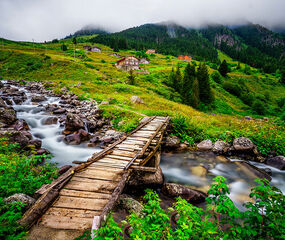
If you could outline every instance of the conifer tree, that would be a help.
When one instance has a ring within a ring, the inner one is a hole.
[[[183,91],[182,93],[184,101],[185,104],[190,105],[191,105],[192,100],[193,86],[193,82],[195,78],[196,73],[195,71],[195,67],[194,65],[190,65],[190,63],[188,63],[184,71],[183,83],[182,90]]]
[[[229,70],[226,60],[223,60],[223,61],[218,70],[223,77],[226,77],[228,72],[229,72]]]
[[[214,99],[211,89],[209,80],[209,76],[207,67],[205,63],[202,64],[200,63],[197,73],[197,77],[199,85],[199,95],[200,101],[204,103],[205,104],[210,104]]]
[[[172,70],[169,75],[168,78],[168,85],[173,88],[174,88],[174,85],[176,81],[175,77],[176,79],[174,69],[173,67]]]
[[[181,73],[179,64],[177,64],[177,68],[175,74],[175,81],[174,86],[173,86],[175,90],[181,94],[183,92],[182,89],[182,75]]]
[[[197,78],[194,78],[193,81],[193,86],[192,93],[191,98],[192,96],[191,102],[191,106],[194,106],[192,107],[197,108],[200,102],[199,93],[199,83]]]

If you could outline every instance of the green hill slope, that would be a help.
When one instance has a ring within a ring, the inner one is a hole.
[[[101,107],[105,109],[105,117],[111,118],[115,127],[123,131],[129,131],[136,126],[142,114],[151,115],[169,115],[173,117],[173,131],[183,141],[187,141],[191,144],[207,138],[214,140],[220,139],[232,141],[234,137],[243,136],[251,138],[258,146],[262,153],[267,154],[270,150],[274,150],[280,154],[285,154],[284,143],[284,122],[279,117],[284,109],[285,87],[279,81],[280,75],[265,74],[254,68],[247,69],[245,74],[245,64],[240,64],[241,69],[236,69],[239,63],[218,51],[219,60],[227,59],[232,70],[226,78],[222,78],[218,81],[211,80],[211,85],[215,95],[215,101],[211,107],[202,108],[204,113],[182,103],[181,96],[166,84],[172,68],[179,64],[182,71],[187,63],[179,60],[175,57],[158,54],[148,56],[151,64],[141,65],[141,69],[135,73],[135,84],[130,86],[128,78],[129,73],[116,69],[113,64],[119,59],[109,54],[114,51],[105,45],[97,44],[102,49],[102,53],[96,53],[83,51],[83,45],[92,44],[91,42],[78,43],[75,47],[69,39],[54,43],[38,44],[17,42],[5,40],[0,50],[0,75],[5,79],[21,79],[33,81],[46,81],[46,87],[51,88],[57,93],[61,93],[64,86],[72,93],[79,95],[82,99],[94,99],[99,102],[106,100],[111,104]],[[261,101],[266,110],[265,115],[270,117],[270,120],[245,120],[243,116],[250,114],[256,118],[260,118],[250,104],[241,96],[249,96]],[[146,104],[135,104],[130,101],[130,97],[135,95],[141,97]],[[137,51],[123,50],[118,53],[123,56],[136,55]],[[210,74],[214,73],[216,65],[208,62],[208,70]],[[67,46],[67,51],[62,51],[61,47],[63,43]],[[233,90],[230,86],[238,86],[238,91]],[[193,61],[193,64],[198,65],[199,61]]]

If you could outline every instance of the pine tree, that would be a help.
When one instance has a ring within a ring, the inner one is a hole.
[[[199,95],[200,101],[204,103],[205,104],[210,104],[214,99],[213,94],[211,90],[209,79],[209,76],[207,67],[205,63],[202,64],[200,63],[197,73],[197,77],[199,85]]]
[[[72,40],[73,44],[76,45],[77,44],[77,40],[75,36]]]
[[[61,45],[61,50],[64,51],[68,50],[67,49],[67,46],[64,44]]]
[[[228,72],[229,72],[229,70],[226,60],[224,60],[220,66],[218,70],[223,77],[226,77]]]
[[[182,75],[181,73],[179,64],[177,64],[177,68],[175,74],[175,81],[174,86],[173,86],[175,90],[181,94],[182,94],[183,90],[182,92]]]
[[[168,78],[168,85],[173,88],[174,88],[174,83],[175,85],[176,79],[174,69],[173,67],[172,70],[169,75]]]
[[[119,50],[118,43],[119,42],[115,40],[114,42],[114,46],[113,50],[114,52],[118,52]]]
[[[238,70],[241,69],[241,66],[239,61],[236,69]]]
[[[192,107],[197,108],[200,102],[199,93],[199,83],[197,78],[194,78],[193,83],[192,93],[191,106],[194,106]]]
[[[192,100],[193,86],[193,82],[195,78],[196,73],[195,70],[195,66],[191,65],[188,63],[184,71],[183,83],[182,90],[183,91],[182,93],[184,101],[185,104],[190,105],[191,105]]]

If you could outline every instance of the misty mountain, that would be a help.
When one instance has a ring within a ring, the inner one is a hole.
[[[176,56],[181,55],[190,55],[199,60],[209,60],[213,62],[218,62],[218,55],[216,50],[209,40],[205,38],[196,30],[189,30],[173,23],[167,24],[146,24],[128,29],[117,33],[100,35],[92,39],[95,42],[105,44],[113,48],[126,49],[144,50],[150,48],[156,49],[159,53],[172,55]]]
[[[72,34],[69,35],[64,38],[65,39],[69,38],[82,36],[86,35],[101,34],[106,34],[109,32],[104,29],[105,28],[95,26],[93,25],[88,25],[86,26]]]
[[[145,24],[140,26],[127,29],[120,32],[109,34],[102,34],[91,39],[95,43],[101,43],[109,46],[115,49],[129,49],[144,50],[150,48],[156,49],[159,53],[172,55],[176,56],[181,55],[191,55],[194,59],[210,61],[218,64],[218,55],[217,50],[220,50],[235,59],[248,64],[254,67],[260,68],[269,73],[274,72],[278,69],[285,69],[285,37],[278,33],[273,32],[259,25],[250,24],[232,27],[220,25],[213,25],[205,27],[202,29],[189,29],[170,22],[156,24]]]

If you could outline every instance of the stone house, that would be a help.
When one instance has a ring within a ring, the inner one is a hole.
[[[150,63],[149,59],[145,58],[141,58],[143,59],[140,59],[140,63],[143,64],[150,64]]]
[[[98,52],[101,53],[101,48],[100,48],[96,46],[83,46],[83,49],[86,51]]]
[[[125,71],[134,70],[139,70],[139,64],[140,60],[137,58],[133,56],[130,56],[123,58],[119,60],[115,63],[115,66],[119,69],[121,69]]]

